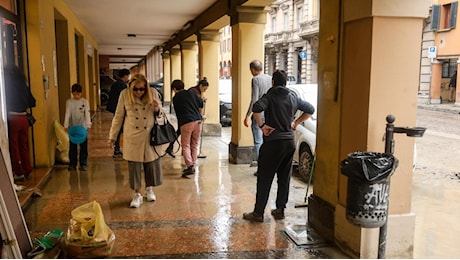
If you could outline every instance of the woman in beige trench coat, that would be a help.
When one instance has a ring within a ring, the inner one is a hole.
[[[154,124],[154,113],[158,113],[161,108],[161,102],[155,89],[149,87],[147,80],[143,75],[137,73],[129,82],[129,87],[121,92],[113,119],[109,135],[109,143],[112,147],[122,126],[123,128],[123,159],[127,160],[129,173],[130,186],[135,192],[134,196],[129,207],[138,208],[143,202],[143,197],[141,194],[142,181],[141,176],[141,165],[144,169],[146,186],[146,197],[147,201],[155,201],[156,197],[153,191],[153,186],[162,185],[161,159],[158,154],[163,154],[164,146],[155,146],[156,152],[150,144],[150,132]]]

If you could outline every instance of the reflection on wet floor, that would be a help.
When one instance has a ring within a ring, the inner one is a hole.
[[[242,219],[243,212],[251,211],[254,205],[256,177],[251,173],[255,170],[247,165],[228,164],[228,146],[230,138],[230,128],[223,129],[223,137],[204,137],[203,152],[207,155],[207,159],[200,159],[196,174],[189,179],[181,178],[181,172],[184,167],[182,156],[173,157],[165,156],[162,160],[164,184],[153,189],[158,199],[154,202],[144,202],[139,209],[128,208],[133,194],[129,187],[127,162],[112,158],[112,152],[107,144],[107,136],[110,125],[112,114],[107,112],[97,112],[89,137],[89,167],[87,172],[77,171],[69,172],[66,165],[56,166],[42,189],[43,197],[34,199],[25,210],[25,217],[32,237],[41,236],[49,230],[58,229],[67,230],[72,210],[85,203],[95,200],[100,203],[107,223],[117,236],[111,257],[120,258],[144,257],[149,258],[348,258],[329,243],[316,244],[312,247],[297,245],[285,232],[286,228],[306,226],[307,208],[293,208],[296,202],[303,201],[307,185],[293,177],[291,184],[291,192],[285,220],[275,221],[268,212],[273,206],[276,193],[276,180],[273,184],[269,203],[266,210],[264,223],[251,223]]]
[[[26,221],[32,237],[41,236],[49,230],[58,229],[67,230],[71,210],[85,203],[95,200],[101,204],[106,221],[117,236],[111,257],[116,258],[329,258],[347,258],[337,248],[315,236],[314,231],[306,234],[302,229],[306,230],[307,208],[295,208],[295,203],[304,201],[306,184],[292,177],[290,195],[285,221],[275,221],[268,212],[274,204],[276,180],[273,185],[269,203],[266,210],[264,223],[253,224],[242,219],[242,213],[252,210],[254,205],[256,179],[252,174],[254,170],[248,164],[238,165],[228,163],[228,145],[230,141],[230,128],[223,128],[222,137],[204,137],[203,150],[208,158],[200,159],[197,173],[190,179],[181,178],[181,171],[184,166],[181,156],[163,158],[164,184],[154,189],[157,196],[157,202],[144,202],[139,209],[132,209],[128,207],[133,194],[130,189],[126,162],[120,159],[114,159],[106,141],[112,114],[107,112],[98,112],[93,121],[93,127],[89,136],[89,149],[90,153],[89,168],[87,172],[69,172],[66,165],[57,165],[41,190],[43,196],[34,198],[24,212]],[[413,258],[458,258],[460,239],[460,181],[457,176],[442,176],[423,173],[416,168],[413,176],[412,199],[412,209],[416,216]],[[31,180],[19,183],[30,187],[29,183],[46,175],[46,170],[36,169]],[[19,193],[20,199],[31,195]],[[313,241],[311,246],[304,246],[309,240]]]

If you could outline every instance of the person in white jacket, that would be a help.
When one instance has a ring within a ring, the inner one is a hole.
[[[89,103],[86,99],[82,97],[82,86],[79,84],[73,84],[71,88],[72,98],[66,101],[66,109],[64,123],[64,128],[67,133],[69,128],[76,126],[81,126],[87,129],[91,128],[91,118],[89,110]],[[69,147],[69,158],[70,162],[68,170],[71,171],[76,170],[77,161],[79,156],[80,168],[81,171],[87,171],[88,145],[88,141],[86,137],[84,141],[80,143],[74,143],[70,138]],[[78,157],[78,145],[80,145],[80,152]]]
[[[161,157],[157,154],[164,154],[164,145],[154,147],[150,145],[150,133],[154,123],[154,116],[160,112],[161,108],[161,102],[155,89],[149,87],[148,83],[144,75],[136,73],[130,81],[128,88],[121,92],[113,119],[109,134],[109,143],[112,148],[121,127],[123,127],[123,159],[128,160],[128,165],[130,186],[135,192],[134,196],[129,207],[138,208],[143,202],[143,197],[141,194],[142,187],[141,172],[141,166],[143,166],[145,175],[146,195],[147,201],[155,201],[156,197],[153,191],[153,187],[161,185],[163,181],[161,165]]]

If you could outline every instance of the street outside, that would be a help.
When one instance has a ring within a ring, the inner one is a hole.
[[[416,216],[414,251],[414,258],[458,258],[460,254],[458,247],[460,242],[460,197],[460,114],[435,111],[423,109],[418,109],[417,118],[417,126],[426,127],[426,132],[422,138],[416,138],[417,157],[413,179],[412,192],[412,211]]]
[[[460,200],[460,114],[456,112],[444,112],[418,108],[416,126],[428,128],[422,138],[415,138],[416,148],[416,158],[412,189],[412,211],[416,216],[414,239],[414,258],[458,258],[460,254],[458,247],[460,243]],[[220,80],[220,98],[231,101],[231,80]],[[398,144],[396,142],[395,150]]]

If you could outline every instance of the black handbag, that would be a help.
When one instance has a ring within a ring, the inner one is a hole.
[[[154,125],[151,131],[150,138],[150,143],[152,146],[156,146],[165,144],[170,143],[176,141],[177,137],[177,135],[176,131],[174,127],[169,121],[166,115],[162,110],[160,114],[164,119],[164,124],[161,125],[158,123],[157,116],[154,115]]]
[[[31,113],[32,112],[26,112],[27,119],[29,126],[33,126],[36,121],[36,120]]]

